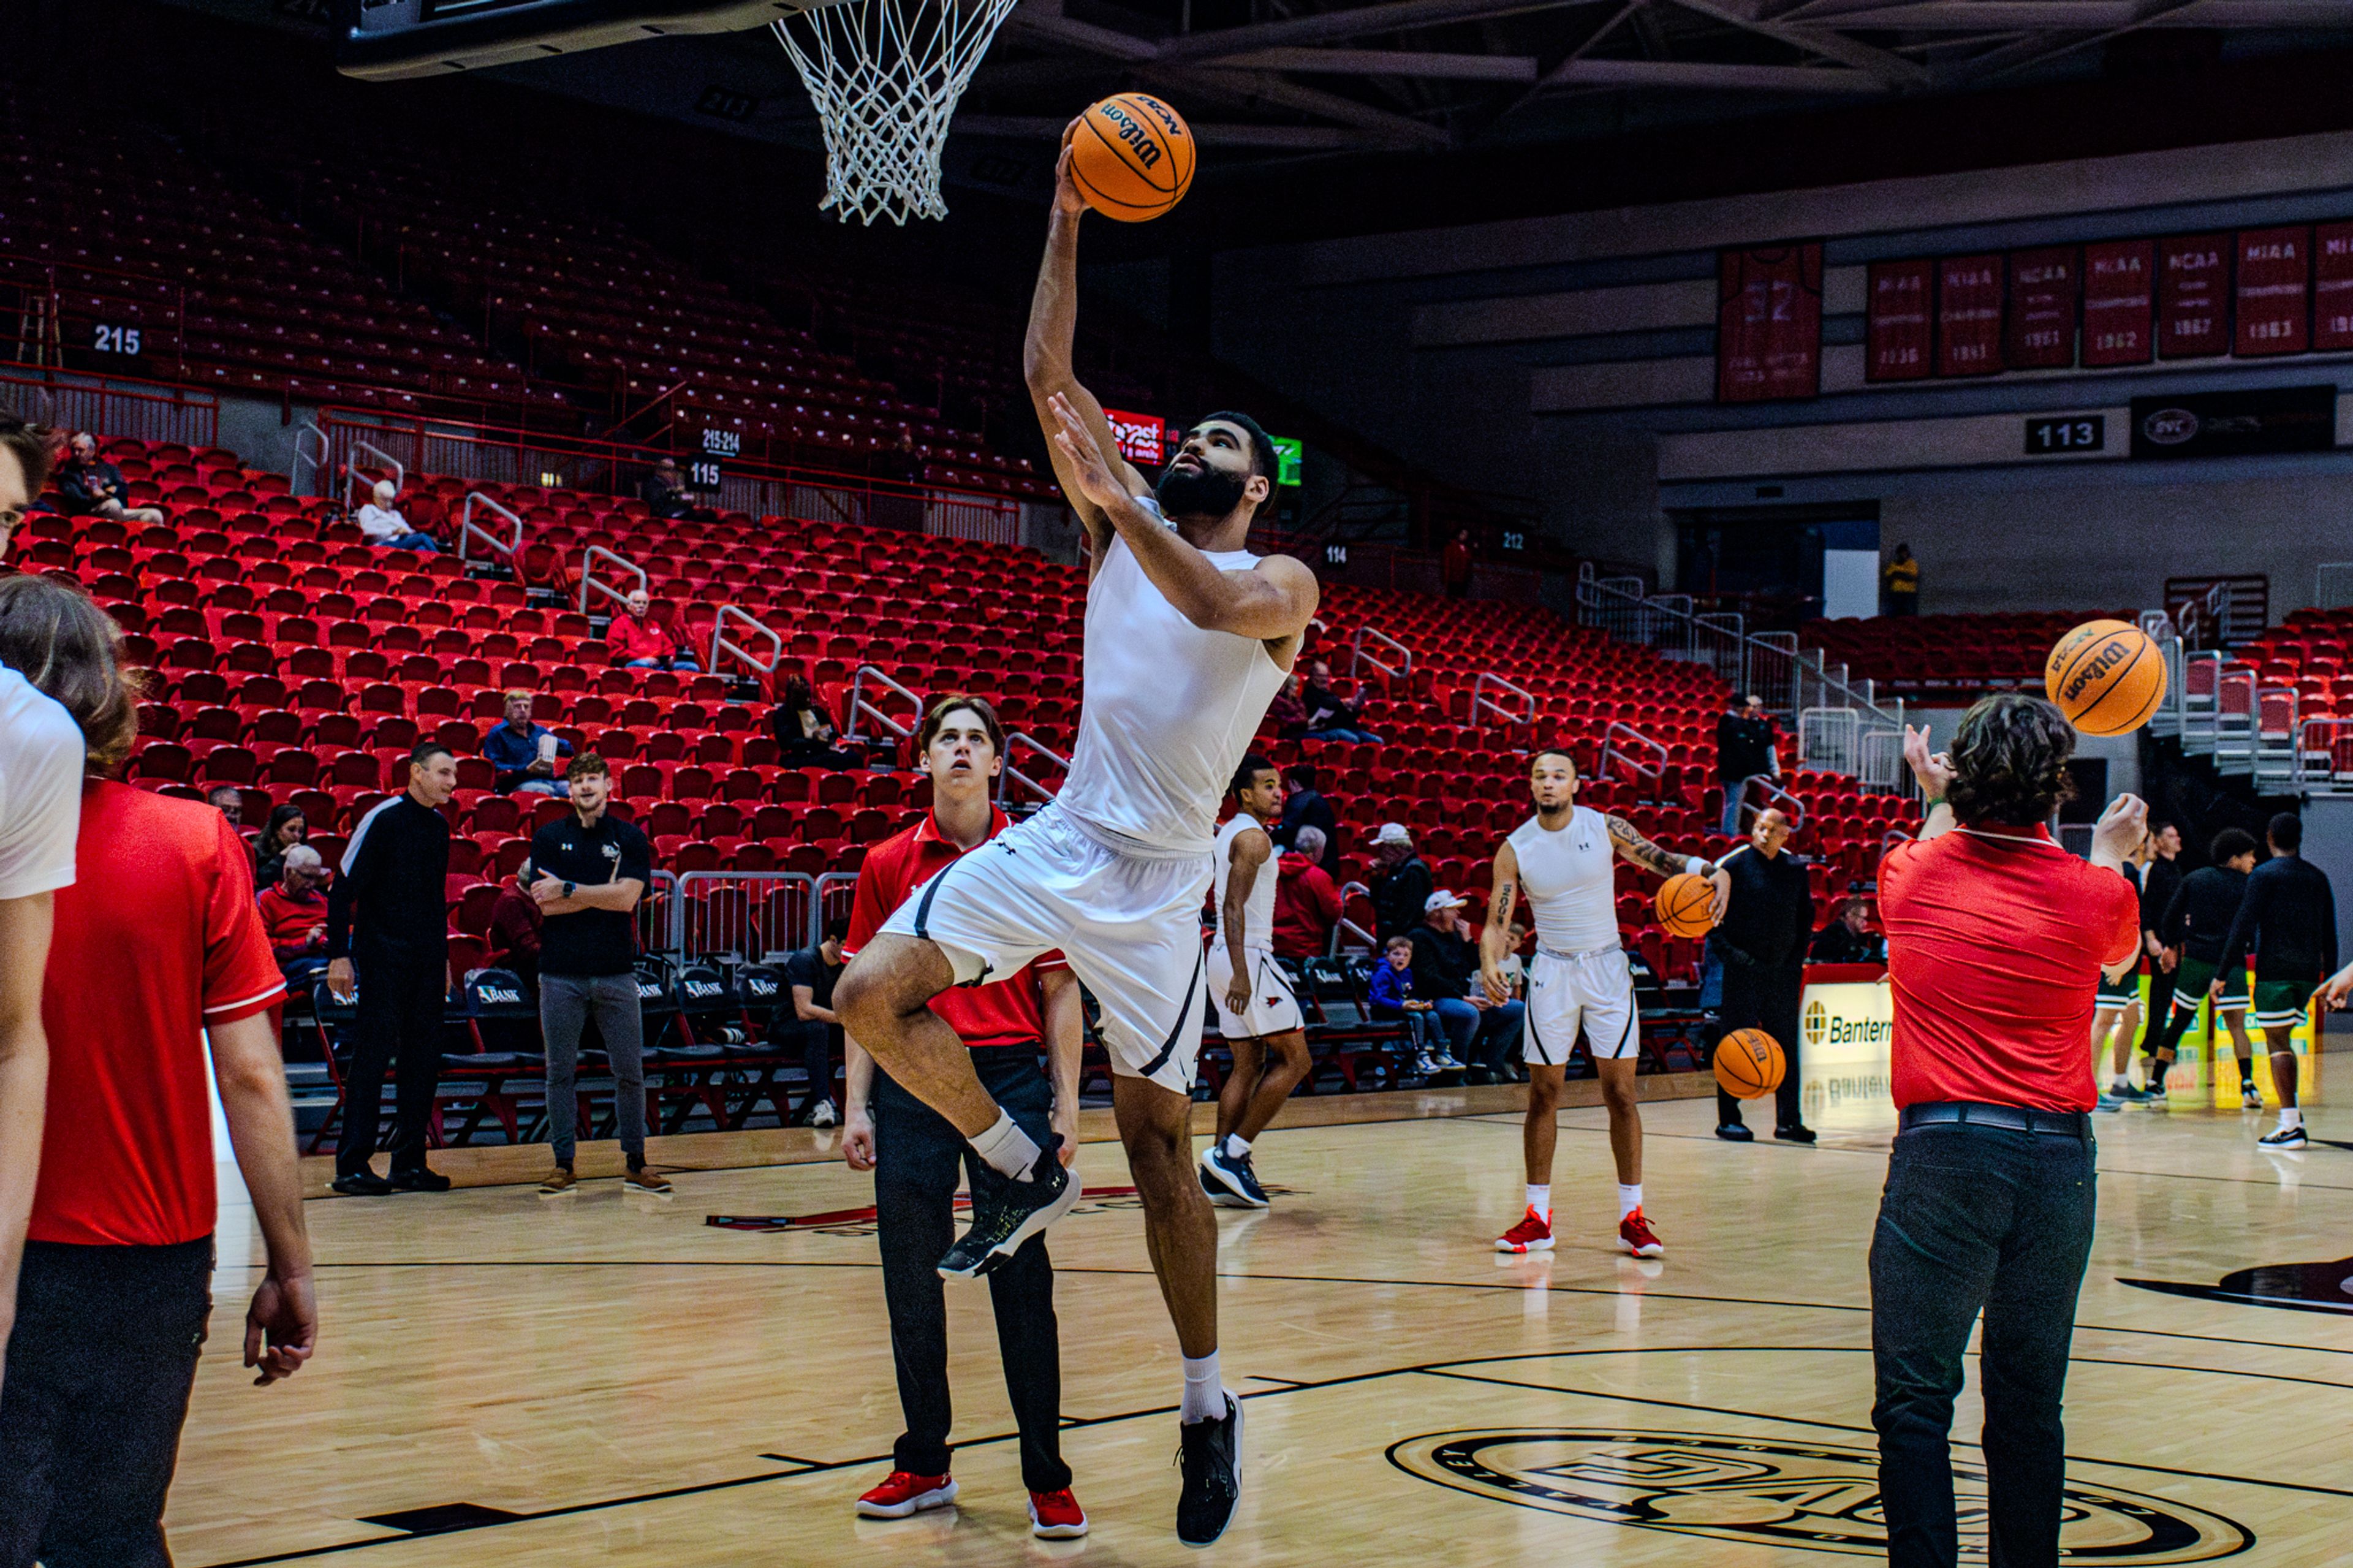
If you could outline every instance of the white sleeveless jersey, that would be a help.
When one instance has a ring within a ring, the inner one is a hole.
[[[1271,949],[1272,922],[1279,878],[1274,856],[1262,862],[1244,903],[1242,943],[1247,950]],[[1218,942],[1227,941],[1224,911],[1229,883],[1232,869],[1232,847],[1238,837],[1252,828],[1263,830],[1264,825],[1250,814],[1238,811],[1218,834],[1213,849],[1214,889]]]
[[[1559,832],[1546,832],[1538,817],[1530,817],[1507,838],[1517,858],[1521,884],[1532,910],[1538,943],[1558,953],[1571,954],[1620,947],[1620,940],[1615,912],[1614,849],[1603,814],[1581,806],[1573,808],[1568,823]]]
[[[1114,534],[1087,595],[1082,709],[1072,760],[1056,804],[1110,848],[1150,859],[1206,855],[1215,837],[1218,806],[1285,675],[1260,639],[1195,627],[1148,579],[1131,550]],[[1240,551],[1205,552],[1222,572],[1250,571],[1260,557]],[[1150,497],[1138,501],[1158,514]]]

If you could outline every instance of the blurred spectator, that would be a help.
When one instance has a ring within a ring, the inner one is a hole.
[[[323,891],[331,876],[317,850],[297,842],[280,855],[279,877],[258,896],[257,905],[276,960],[291,992],[304,993],[327,967],[326,935],[328,903]]]
[[[1366,697],[1361,691],[1354,698],[1343,700],[1332,690],[1330,666],[1319,659],[1311,666],[1311,678],[1302,691],[1302,701],[1307,714],[1305,738],[1328,739],[1348,742],[1379,743],[1382,738],[1361,726]]]
[[[1890,616],[1909,616],[1917,614],[1920,569],[1906,543],[1899,543],[1882,574],[1883,613]]]
[[[67,515],[93,516],[152,525],[166,521],[165,512],[156,507],[127,507],[125,481],[118,467],[99,458],[95,439],[86,432],[72,437],[69,458],[57,468],[53,478],[61,499],[61,509]]]
[[[1376,934],[1384,943],[1391,937],[1410,933],[1421,924],[1427,901],[1435,885],[1430,868],[1415,853],[1412,837],[1404,824],[1392,822],[1382,825],[1374,840],[1375,867],[1368,883],[1376,919]]]
[[[1416,996],[1411,964],[1414,944],[1411,939],[1398,935],[1386,944],[1381,960],[1373,966],[1368,978],[1369,1013],[1376,1020],[1404,1020],[1414,1054],[1413,1070],[1426,1077],[1461,1070],[1464,1065],[1452,1058],[1432,1002]]]
[[[242,828],[242,795],[237,785],[219,784],[208,788],[206,798],[207,803],[227,818],[231,827]]]
[[[699,507],[687,489],[684,477],[672,458],[663,458],[639,484],[639,497],[654,516],[670,520],[711,521],[716,515],[705,508]]]
[[[1283,852],[1277,861],[1278,883],[1272,925],[1272,949],[1278,956],[1295,959],[1324,955],[1342,914],[1342,900],[1336,886],[1319,862],[1324,850],[1324,833],[1314,826],[1302,826],[1296,834],[1296,848]]]
[[[430,536],[411,528],[405,516],[393,507],[399,491],[391,479],[375,483],[370,503],[361,506],[354,519],[367,542],[380,547],[409,550],[423,552],[438,552],[439,547]]]
[[[505,691],[503,722],[491,731],[482,742],[482,754],[495,768],[494,787],[501,793],[535,793],[564,799],[568,795],[567,785],[556,776],[556,758],[570,754],[571,745],[532,720],[534,693],[522,688]]]
[[[1837,919],[1814,936],[1807,954],[1810,962],[1836,963],[1885,963],[1886,956],[1884,939],[1868,930],[1869,907],[1864,898],[1852,897],[1841,904]]]
[[[301,808],[289,805],[274,805],[254,847],[257,887],[267,889],[279,882],[285,851],[290,847],[307,842],[307,821]]]
[[[1464,1082],[1493,1083],[1514,1081],[1509,1058],[1520,1042],[1525,1005],[1517,999],[1497,1005],[1489,1001],[1483,984],[1475,984],[1480,972],[1476,933],[1461,914],[1466,900],[1443,888],[1428,896],[1420,924],[1410,933],[1415,994],[1431,1002],[1451,1045],[1453,1059],[1468,1064]]]
[[[543,915],[539,902],[528,890],[538,875],[527,859],[511,880],[502,886],[492,908],[487,939],[490,965],[514,973],[536,992],[538,985]]]
[[[1277,733],[1286,738],[1295,738],[1304,731],[1306,724],[1306,710],[1300,695],[1303,675],[1295,663],[1269,703],[1266,718],[1275,727]]]
[[[785,767],[818,766],[842,769],[859,767],[859,760],[834,746],[836,732],[832,718],[814,694],[807,678],[796,672],[786,677],[782,697],[771,710],[770,724],[780,749],[778,763]]]
[[[1760,696],[1749,695],[1739,704],[1729,706],[1717,723],[1718,773],[1724,795],[1721,831],[1726,837],[1744,837],[1747,831],[1741,816],[1747,779],[1758,775],[1779,778],[1774,725]]]
[[[841,1024],[832,1006],[834,988],[845,962],[840,950],[849,930],[848,919],[828,918],[818,944],[791,952],[783,968],[788,994],[779,1007],[771,1036],[784,1051],[800,1045],[808,1088],[806,1099],[790,1119],[789,1124],[829,1129],[839,1121],[832,1096],[833,1063],[842,1038]]]
[[[607,628],[606,640],[617,662],[628,668],[664,668],[696,673],[701,667],[683,646],[680,634],[672,626],[654,620],[650,616],[651,601],[649,593],[641,587],[628,595],[623,614],[613,617]]]
[[[1441,575],[1446,596],[1457,598],[1468,597],[1472,572],[1472,553],[1469,531],[1461,530],[1441,553]]]
[[[1320,774],[1313,764],[1300,763],[1284,770],[1285,795],[1282,818],[1271,834],[1277,844],[1286,848],[1297,848],[1301,830],[1311,826],[1320,831],[1323,848],[1313,857],[1326,872],[1336,876],[1340,871],[1337,817],[1330,801],[1319,791]]]

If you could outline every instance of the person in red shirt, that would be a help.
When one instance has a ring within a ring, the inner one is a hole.
[[[1322,829],[1303,826],[1294,833],[1293,847],[1277,859],[1278,883],[1272,929],[1272,949],[1279,957],[1300,959],[1324,956],[1344,907],[1336,886],[1320,863],[1327,841]]]
[[[492,907],[488,935],[489,956],[492,965],[512,972],[536,990],[543,916],[537,900],[529,891],[530,883],[536,876],[527,861],[502,889]]]
[[[2146,835],[2146,803],[2121,795],[2099,819],[2088,864],[2059,847],[2044,826],[2070,791],[2073,730],[2050,702],[2011,692],[1981,700],[1960,721],[1950,753],[1929,753],[1926,732],[1905,730],[1905,752],[1929,808],[1921,835],[1882,859],[1878,894],[1893,990],[1892,1085],[1900,1117],[1870,1257],[1881,1489],[1891,1568],[1950,1568],[1959,1554],[1947,1437],[1974,1321],[1984,1312],[1980,1368],[1993,1560],[2019,1564],[2056,1563],[2064,1473],[2062,1407],[2074,1310],[2092,1239],[2094,1214],[2094,1075],[2089,1031],[2099,975],[2119,976],[2138,963],[2138,897],[2120,868]]]
[[[844,1156],[852,1169],[875,1172],[877,1227],[905,1433],[896,1443],[890,1477],[858,1500],[859,1514],[892,1519],[948,1505],[958,1490],[950,1475],[946,1315],[938,1260],[953,1238],[954,1200],[962,1166],[976,1189],[1008,1180],[979,1159],[952,1124],[895,1083],[854,1040],[848,1040]],[[969,1047],[982,1084],[1043,1148],[1056,1132],[1062,1163],[1073,1163],[1083,1017],[1078,984],[1059,953],[1047,953],[1016,974],[941,993],[930,1005]],[[854,957],[909,895],[1009,825],[989,796],[1002,764],[1004,731],[992,706],[979,698],[954,696],[934,703],[918,734],[919,750],[934,787],[934,807],[922,822],[873,847],[860,868],[844,956]],[[1078,1537],[1088,1531],[1060,1451],[1060,1370],[1051,1265],[1040,1234],[987,1274],[1034,1532],[1042,1537]]]
[[[311,1355],[318,1328],[285,1068],[267,1014],[284,988],[255,906],[249,852],[227,820],[202,803],[169,799],[104,777],[128,754],[136,729],[134,700],[115,658],[116,627],[79,588],[23,576],[0,585],[0,663],[26,671],[78,721],[88,750],[73,883],[54,892],[54,937],[43,984],[42,1012],[50,1054],[46,1109],[49,1126],[71,1131],[43,1150],[0,1400],[0,1563],[168,1564],[161,1521],[209,1310],[217,1199],[206,1045],[229,1133],[267,1250],[268,1268],[247,1312],[243,1359],[265,1384],[295,1373]]]
[[[699,670],[701,665],[685,652],[677,631],[651,618],[650,596],[643,587],[630,592],[624,602],[625,613],[612,618],[607,632],[607,643],[617,663],[628,668],[665,668],[689,672]]]

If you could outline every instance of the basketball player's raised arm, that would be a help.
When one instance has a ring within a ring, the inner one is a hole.
[[[1079,1109],[1084,1029],[1083,1004],[1079,982],[1070,969],[1050,969],[1037,975],[1041,994],[1048,1074],[1052,1089],[1050,1122],[1062,1140],[1058,1153],[1063,1166],[1073,1167],[1078,1143],[1076,1119]]]
[[[1245,946],[1246,905],[1261,868],[1273,853],[1271,837],[1262,828],[1239,832],[1229,848],[1229,870],[1219,915],[1230,962],[1227,1007],[1234,1015],[1245,1015],[1255,977]]]
[[[1499,846],[1493,863],[1493,878],[1485,921],[1481,932],[1480,957],[1482,978],[1491,1002],[1499,1006],[1510,1001],[1510,986],[1500,967],[1510,948],[1509,929],[1519,894],[1519,876],[1515,851],[1508,840]]]
[[[1646,838],[1624,817],[1612,814],[1604,817],[1613,846],[1620,857],[1664,879],[1687,872],[1707,877],[1715,889],[1711,906],[1711,919],[1720,922],[1729,903],[1730,875],[1718,865],[1699,857],[1680,858]]]

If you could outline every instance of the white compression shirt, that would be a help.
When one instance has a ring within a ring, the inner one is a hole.
[[[1270,949],[1278,878],[1275,858],[1271,855],[1260,866],[1243,908],[1242,946],[1250,950]],[[1213,849],[1214,889],[1218,942],[1227,941],[1224,909],[1232,868],[1232,847],[1240,835],[1252,829],[1263,830],[1264,825],[1250,814],[1238,811],[1218,834]]]
[[[1278,666],[1262,640],[1194,626],[1148,579],[1133,552],[1114,533],[1087,595],[1082,710],[1071,763],[1056,805],[1108,848],[1150,859],[1207,855],[1215,837],[1217,808],[1287,671]],[[1260,557],[1240,551],[1204,552],[1222,572],[1251,571]],[[1157,516],[1157,507],[1148,495],[1136,500]]]
[[[1615,912],[1614,849],[1603,814],[1576,806],[1566,827],[1547,833],[1537,817],[1531,817],[1507,837],[1518,861],[1521,886],[1531,907],[1539,944],[1557,953],[1580,953],[1621,945]]]
[[[0,665],[0,900],[16,900],[51,891],[74,883],[85,753],[84,737],[73,716],[14,669]]]

